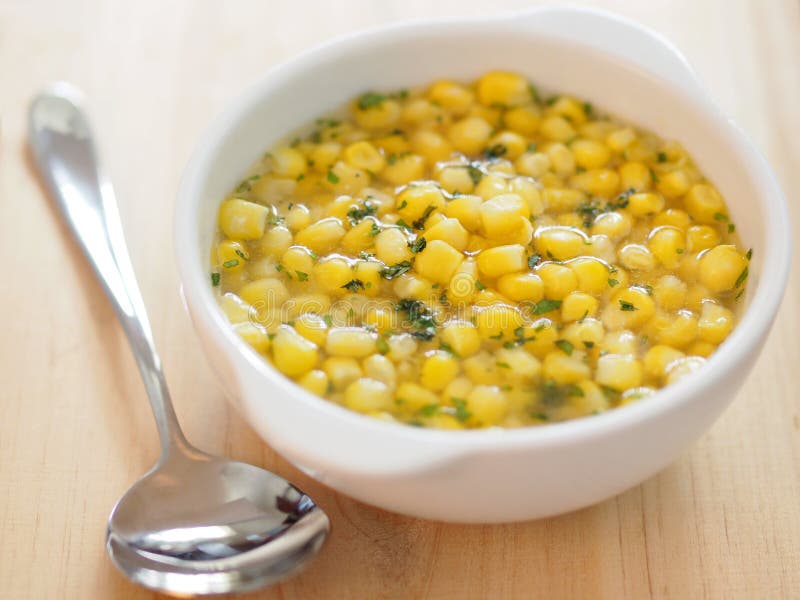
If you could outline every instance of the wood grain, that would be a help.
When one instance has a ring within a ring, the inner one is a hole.
[[[136,600],[158,597],[129,583],[110,566],[103,545],[105,519],[116,498],[155,460],[157,439],[135,367],[109,307],[33,176],[24,145],[25,105],[38,86],[57,78],[72,80],[87,92],[109,172],[116,185],[129,245],[182,422],[191,439],[203,448],[274,469],[310,492],[333,518],[334,531],[326,550],[306,573],[274,589],[250,596],[258,599],[341,598],[800,598],[800,409],[798,402],[800,267],[797,251],[787,296],[772,335],[746,386],[712,430],[674,465],[637,488],[597,506],[554,519],[509,526],[464,527],[424,522],[380,511],[340,496],[312,481],[271,452],[227,405],[199,351],[179,298],[170,237],[173,201],[179,174],[200,131],[231,97],[269,66],[305,48],[347,31],[415,16],[484,13],[527,6],[529,1],[427,0],[304,2],[120,1],[0,2],[0,253],[2,257],[0,370],[0,598],[111,598]],[[666,34],[686,53],[725,108],[749,132],[774,165],[791,201],[800,187],[800,6],[795,0],[651,0],[612,0],[586,3],[631,16]],[[799,234],[797,205],[791,206],[795,234]]]

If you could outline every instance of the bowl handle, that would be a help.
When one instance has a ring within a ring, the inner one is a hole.
[[[635,64],[647,71],[654,73],[674,84],[708,97],[708,92],[682,53],[669,41],[660,34],[632,20],[608,12],[585,8],[552,6],[532,9],[516,13],[507,18],[528,31],[532,29],[546,36],[556,35],[561,38],[567,38],[578,44],[591,47],[605,53]]]

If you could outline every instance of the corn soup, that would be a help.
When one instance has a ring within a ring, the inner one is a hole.
[[[596,111],[591,104],[565,95],[542,98],[535,87],[518,74],[490,71],[470,85],[443,79],[419,90],[364,93],[334,117],[322,118],[302,136],[270,150],[219,207],[219,234],[212,250],[211,283],[234,330],[278,370],[311,392],[362,414],[417,426],[453,429],[536,425],[591,415],[644,398],[700,367],[734,328],[736,303],[745,291],[751,252],[742,252],[721,194],[703,176],[681,146]]]

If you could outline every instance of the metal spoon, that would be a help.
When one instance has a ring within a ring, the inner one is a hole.
[[[127,577],[149,588],[179,595],[235,592],[256,589],[296,573],[316,555],[328,535],[330,521],[308,496],[279,476],[251,465],[212,456],[191,446],[182,433],[171,402],[145,310],[127,252],[112,187],[99,168],[94,143],[79,91],[67,84],[56,83],[35,97],[29,107],[29,137],[35,160],[57,204],[105,290],[129,340],[156,419],[162,450],[158,463],[117,502],[108,521],[106,547],[113,562]]]

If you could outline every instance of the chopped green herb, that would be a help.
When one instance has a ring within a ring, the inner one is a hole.
[[[555,340],[555,345],[560,348],[563,352],[569,356],[571,356],[573,352],[574,348],[573,344],[568,341],[563,339]]]
[[[715,212],[713,216],[714,219],[721,222],[726,222],[730,219],[729,218],[726,214],[718,212]]]
[[[377,340],[376,345],[378,352],[383,355],[387,354],[390,350],[388,343],[383,336],[379,336]]]
[[[631,303],[623,300],[619,300],[620,308],[623,311],[634,311],[638,309]]]
[[[325,324],[330,328],[333,324],[333,320],[331,315],[325,315],[322,317]]]
[[[435,205],[430,205],[426,207],[426,208],[421,217],[412,223],[414,229],[420,230],[424,228],[424,224],[428,218],[436,209]]]
[[[495,363],[497,367],[507,369],[511,369],[511,367],[508,363],[499,361]]]
[[[236,190],[237,193],[242,193],[250,191],[253,183],[259,179],[260,179],[260,175],[253,175],[240,183]]]
[[[606,211],[611,211],[619,209],[623,209],[627,207],[629,203],[629,199],[631,195],[635,193],[635,188],[628,188],[626,191],[617,196],[614,202],[609,202],[606,206]]]
[[[214,287],[218,287],[220,283],[220,279],[221,279],[220,273],[216,272],[212,273],[211,274],[211,278],[212,286]]]
[[[495,144],[485,150],[485,155],[487,159],[493,159],[501,157],[505,155],[508,151],[507,147],[503,144]]]
[[[614,287],[618,285],[619,283],[619,281],[615,279],[611,278],[609,278],[608,281],[608,283],[610,287]]]
[[[364,200],[361,207],[353,207],[347,211],[347,217],[353,225],[359,222],[367,216],[373,216],[377,214],[377,207],[368,200]],[[330,171],[329,175],[333,173]],[[337,184],[338,182],[332,182]]]
[[[477,167],[471,164],[466,167],[468,174],[474,185],[477,185],[481,180],[483,176],[483,172]]]
[[[743,288],[736,294],[735,299],[737,301],[742,297],[745,291],[745,289]]]
[[[590,349],[594,347],[595,343],[596,342],[585,340],[582,341],[582,342],[584,346],[588,349]]]
[[[735,232],[736,227],[734,223],[729,223],[728,226],[728,233],[731,234]]]
[[[685,251],[685,249],[683,248],[677,248],[676,251],[677,254],[683,254]]]
[[[558,300],[543,299],[535,304],[532,312],[536,315],[544,314],[560,308],[562,301]]]
[[[406,299],[402,299],[397,305],[398,310],[406,313],[409,323],[416,330],[411,332],[412,336],[425,341],[429,341],[435,336],[436,326],[436,322],[434,316],[424,303],[418,300]]]
[[[459,356],[457,352],[453,349],[451,345],[445,342],[441,341],[440,342],[440,349],[452,355],[457,357]]]
[[[486,286],[482,283],[480,281],[476,281],[475,284],[476,289],[477,289],[480,291],[482,291],[486,289]]]
[[[532,99],[535,103],[541,103],[541,97],[538,88],[533,83],[529,83],[528,86],[529,92]]]
[[[749,262],[752,258],[753,252],[753,250],[751,247],[746,254],[746,258]]]
[[[583,389],[577,385],[568,385],[565,391],[566,391],[567,396],[584,397],[585,395]]]
[[[529,152],[535,152],[537,149],[537,145],[534,143],[532,142],[527,144],[526,151]]]
[[[381,276],[386,279],[390,280],[403,274],[410,270],[412,268],[412,264],[408,261],[402,261],[393,265],[384,267],[380,272]]]
[[[594,109],[592,104],[588,102],[584,102],[583,107],[584,112],[587,116],[591,117],[594,113]]]
[[[367,92],[360,97],[357,103],[359,109],[365,110],[379,106],[386,99],[385,95],[373,92]]]
[[[649,170],[652,181],[656,184],[660,182],[660,179],[652,168],[649,169]]]
[[[532,254],[528,259],[528,265],[529,269],[533,270],[541,261],[542,259],[541,255],[537,254]]]
[[[657,159],[659,163],[663,163],[667,161],[667,157],[666,153],[662,151],[657,154]]]
[[[736,280],[734,288],[739,288],[744,282],[747,278],[749,273],[749,266],[745,266],[744,268]]]
[[[338,184],[340,181],[340,177],[337,175],[332,171],[328,171],[326,178],[328,182],[329,182],[333,184]]]
[[[239,265],[239,260],[237,259],[233,259],[226,261],[223,263],[223,267],[227,268],[231,268],[235,267]]]
[[[548,421],[550,417],[546,414],[542,412],[538,412],[532,414],[533,417],[543,421]]]
[[[382,231],[380,227],[376,224],[372,223],[370,230],[368,233],[369,236],[377,236]]]
[[[502,331],[494,335],[488,337],[491,339],[498,340],[503,339],[504,335]]]
[[[356,279],[352,279],[347,283],[340,287],[344,288],[342,289],[347,289],[352,292],[355,293],[366,288],[362,280]]]
[[[412,253],[412,254],[416,254],[424,250],[427,244],[425,237],[420,237],[413,242],[408,243],[408,245]]]
[[[466,407],[466,400],[459,398],[451,397],[451,401],[452,401],[455,408],[455,416],[458,420],[462,422],[466,422],[473,415],[469,412]]]
[[[403,219],[399,219],[395,224],[397,226],[410,232],[412,231],[412,229]]]
[[[309,277],[307,273],[300,271],[295,271],[298,281],[307,281]]]
[[[419,409],[419,413],[423,416],[429,417],[434,415],[439,409],[439,405],[435,404],[428,404]]]
[[[280,272],[284,270],[284,266],[281,264],[279,263],[275,265],[275,270],[279,272]]]
[[[397,208],[397,210],[401,210],[405,208],[408,204],[407,200],[404,199],[401,203]]]
[[[247,256],[240,250],[239,249],[235,249],[235,253],[241,258],[244,260],[249,260]]]

